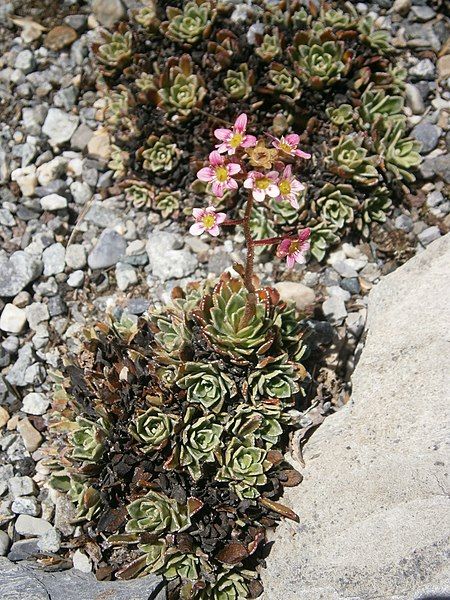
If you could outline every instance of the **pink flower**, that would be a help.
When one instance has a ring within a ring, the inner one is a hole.
[[[290,270],[296,263],[304,264],[306,260],[304,256],[305,252],[309,250],[310,244],[309,239],[311,231],[310,228],[306,228],[298,233],[298,238],[293,240],[289,238],[284,239],[279,245],[277,251],[277,256],[280,258],[286,258],[287,266]]]
[[[297,148],[299,143],[300,139],[299,135],[295,134],[291,134],[278,138],[273,138],[272,144],[276,149],[285,153],[291,156],[295,156],[307,159],[311,158],[311,154],[304,152]]]
[[[193,235],[198,236],[205,232],[206,232],[213,236],[218,236],[220,232],[219,226],[226,218],[226,213],[216,213],[214,207],[210,206],[204,209],[196,208],[193,209],[193,215],[196,222],[191,226],[189,231]]]
[[[297,196],[304,189],[304,185],[297,180],[292,174],[292,170],[291,165],[287,165],[282,173],[278,182],[279,194],[277,198],[278,201],[286,200],[291,204],[293,208],[298,209],[299,207]]]
[[[225,164],[225,158],[216,151],[212,151],[209,156],[210,166],[200,169],[197,173],[197,178],[204,182],[212,182],[212,191],[217,197],[222,197],[226,189],[237,189],[238,185],[235,179],[233,179],[233,175],[236,175],[241,169],[240,165],[236,163],[231,163]]]
[[[214,136],[223,143],[216,145],[217,151],[220,153],[228,152],[229,155],[233,155],[239,147],[246,148],[255,146],[256,142],[256,137],[245,133],[247,124],[247,115],[243,113],[237,117],[232,129],[219,128],[214,131]]]
[[[277,183],[279,175],[277,171],[271,171],[266,174],[256,171],[252,171],[248,173],[248,177],[244,182],[244,187],[252,190],[252,194],[254,199],[259,202],[263,202],[266,195],[272,198],[276,198],[280,192]]]

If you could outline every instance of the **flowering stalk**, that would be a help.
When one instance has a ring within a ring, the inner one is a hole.
[[[267,201],[290,203],[293,208],[299,209],[297,196],[305,188],[292,172],[292,162],[299,158],[310,158],[310,154],[304,152],[298,148],[300,137],[294,133],[279,139],[268,135],[272,146],[267,148],[265,139],[259,139],[247,133],[247,115],[240,114],[231,128],[218,128],[214,133],[219,142],[209,156],[209,165],[199,170],[196,175],[200,180],[209,184],[214,195],[220,198],[228,191],[236,191],[243,179],[243,186],[248,192],[243,219],[227,219],[225,213],[216,212],[214,206],[209,206],[204,209],[194,208],[193,215],[195,222],[189,230],[195,236],[206,232],[213,236],[219,235],[221,226],[243,225],[247,253],[243,276],[244,283],[249,293],[247,308],[241,321],[244,327],[251,317],[253,308],[256,302],[256,292],[253,282],[255,246],[278,244],[277,257],[286,258],[289,269],[297,263],[305,262],[304,255],[309,248],[310,229],[306,228],[296,234],[258,240],[253,239],[250,222],[255,203]]]

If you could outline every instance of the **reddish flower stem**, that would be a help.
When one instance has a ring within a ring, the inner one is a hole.
[[[225,226],[231,226],[240,225],[244,223],[244,219],[230,219],[226,220],[220,225]]]
[[[252,294],[256,291],[253,284],[254,250],[255,241],[252,238],[250,226],[250,219],[254,201],[252,192],[250,192],[247,200],[243,222],[243,226],[247,252],[244,276],[244,283],[249,292]]]
[[[254,246],[272,245],[281,243],[282,241],[288,237],[289,236],[280,236],[282,237],[263,238],[265,239],[258,240],[254,240]]]

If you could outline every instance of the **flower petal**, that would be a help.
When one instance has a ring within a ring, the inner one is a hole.
[[[224,192],[224,185],[222,182],[214,181],[212,185],[212,193],[218,197],[222,197]]]
[[[285,238],[279,245],[277,251],[277,255],[283,257],[287,255],[291,244],[291,240],[289,238]]]
[[[290,165],[286,165],[285,169],[284,167],[283,176],[282,174],[283,179],[290,179],[292,176],[292,166]],[[295,181],[297,180],[292,180]]]
[[[308,227],[299,232],[299,234],[298,236],[301,243],[305,242],[310,237],[311,233],[311,229]]]
[[[295,155],[302,158],[306,159],[310,159],[312,155],[303,151],[299,150],[295,150]]]
[[[228,179],[226,183],[225,181],[225,185],[227,189],[234,189],[232,190],[238,189],[238,184],[236,180],[232,179]]]
[[[252,189],[254,185],[254,179],[250,177],[248,177],[244,182],[243,186],[247,189]]]
[[[256,202],[263,202],[265,197],[265,191],[260,189],[253,189],[252,195]]]
[[[190,234],[196,236],[201,235],[203,232],[204,234],[205,229],[204,225],[201,223],[197,222],[192,225],[189,230]]]
[[[286,260],[287,266],[290,270],[291,269],[294,267],[296,261],[295,260],[294,255],[287,255]]]
[[[239,133],[243,133],[245,131],[247,124],[247,116],[244,112],[242,114],[238,116],[235,122],[234,127],[235,131]]]
[[[277,185],[273,184],[270,184],[266,189],[265,191],[268,196],[272,198],[275,198],[280,195],[280,191]]]
[[[291,182],[291,190],[295,193],[297,193],[302,191],[306,188],[305,187],[302,183],[295,179],[292,179]]]
[[[228,144],[226,143],[220,143],[222,144],[217,144],[215,147],[218,153],[219,152],[221,154],[226,153],[228,149]]]
[[[215,137],[221,141],[225,141],[231,137],[232,133],[231,129],[219,128],[214,131],[214,133]]]
[[[223,223],[226,219],[227,217],[226,213],[224,213],[220,212],[216,214],[216,223],[219,224]]]
[[[287,198],[287,199],[293,208],[298,209],[299,209],[299,204],[295,195],[291,194],[289,194]]]
[[[216,237],[220,234],[220,229],[218,225],[214,225],[213,227],[207,230],[208,233],[213,236]]]
[[[193,208],[192,212],[195,219],[201,219],[205,212],[205,209],[201,208]]]
[[[224,157],[215,150],[210,153],[209,158],[210,163],[213,167],[221,165],[224,163]]]
[[[257,141],[257,139],[255,136],[251,135],[246,135],[241,143],[241,146],[244,148],[252,147],[256,145]]]
[[[227,168],[227,171],[230,176],[234,175],[241,171],[241,167],[239,164],[235,163],[229,163],[226,168]]]
[[[200,181],[209,182],[214,178],[215,174],[214,170],[209,167],[204,167],[197,172],[197,177]]]
[[[292,133],[293,134],[288,134],[285,138],[286,142],[291,146],[297,146],[299,143],[300,139],[299,135]]]

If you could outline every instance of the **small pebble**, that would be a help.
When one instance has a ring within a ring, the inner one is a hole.
[[[12,513],[18,514],[34,516],[35,517],[39,515],[41,511],[40,505],[36,498],[29,496],[23,497],[17,497],[13,502],[11,506]]]
[[[0,330],[9,333],[19,333],[24,329],[27,318],[25,310],[16,306],[13,304],[6,304],[1,313],[0,318]]]
[[[44,415],[50,403],[50,402],[45,395],[37,392],[31,392],[23,398],[22,411],[28,414],[37,415]]]

